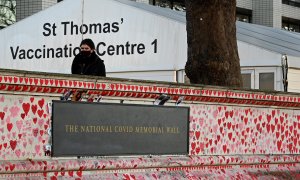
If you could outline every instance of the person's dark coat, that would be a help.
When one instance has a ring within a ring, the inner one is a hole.
[[[95,52],[93,52],[89,57],[82,55],[82,53],[77,54],[74,59],[72,65],[71,70],[72,74],[82,74],[86,75],[103,76],[105,77],[106,75],[106,71],[105,66],[103,60],[102,60],[97,56]]]

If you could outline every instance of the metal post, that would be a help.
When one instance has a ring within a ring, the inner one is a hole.
[[[288,72],[288,66],[287,55],[285,54],[283,54],[281,60],[282,70],[283,82],[284,92],[287,92],[288,84],[287,76]]]

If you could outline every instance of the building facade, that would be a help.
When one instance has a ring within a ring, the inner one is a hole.
[[[291,31],[300,32],[300,0],[263,0],[265,1],[257,0],[237,0],[237,16],[238,20],[251,23],[267,26],[269,27],[280,28]]]
[[[16,10],[16,20],[19,21],[27,17],[45,9],[61,1],[62,0],[21,0],[23,1],[19,0],[17,1]]]
[[[291,31],[300,32],[300,0],[262,0],[237,0],[237,20],[245,22],[267,26]],[[21,1],[17,1],[17,21],[49,7],[63,0],[23,0]],[[132,0],[134,1],[174,9],[174,10],[185,11],[184,0]]]
[[[245,22],[267,26],[281,29],[280,28],[291,31],[300,32],[300,0],[237,0],[237,20]],[[147,3],[154,5],[166,7],[170,7],[171,9],[180,10],[184,10],[184,0],[150,0]],[[147,0],[139,0],[144,2]]]

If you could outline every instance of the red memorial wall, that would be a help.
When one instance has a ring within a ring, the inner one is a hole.
[[[300,94],[235,90],[226,88],[157,82],[107,78],[99,78],[58,74],[48,74],[19,71],[1,70],[0,84],[0,178],[9,178],[7,179],[42,177],[54,179],[64,178],[79,179],[168,179],[210,179],[214,178],[223,179],[233,178],[240,179],[275,178],[282,179],[300,179]],[[87,96],[92,94],[101,95],[106,102],[117,103],[152,104],[160,94],[167,94],[172,98],[165,105],[174,106],[178,98],[184,96],[184,100],[179,106],[190,106],[189,129],[189,155],[145,156],[120,156],[98,157],[75,157],[53,158],[49,149],[51,145],[51,100],[59,100],[61,95],[71,89],[87,91]]]

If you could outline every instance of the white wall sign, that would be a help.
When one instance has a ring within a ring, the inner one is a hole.
[[[11,26],[0,31],[1,47],[0,57],[1,61],[0,68],[47,72],[70,73],[71,65],[73,58],[79,51],[78,47],[82,39],[87,38],[91,38],[94,42],[96,46],[96,52],[105,63],[108,72],[132,71],[163,70],[173,70],[177,68],[176,62],[186,62],[186,37],[181,34],[186,34],[185,29],[185,24],[159,16],[150,12],[132,6],[125,1],[111,0],[66,0],[43,11],[29,17]]]

